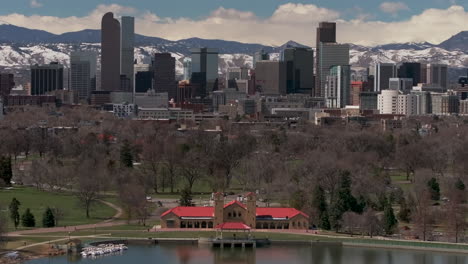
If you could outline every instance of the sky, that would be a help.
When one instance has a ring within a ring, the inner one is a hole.
[[[24,27],[44,30],[58,34],[86,29],[99,29],[102,15],[107,12],[114,12],[116,16],[128,15],[136,17],[136,33],[174,40],[193,37],[230,40],[271,45],[281,45],[290,39],[308,45],[315,46],[315,28],[320,21],[336,21],[338,29],[337,41],[370,46],[374,45],[401,42],[419,42],[426,41],[437,44],[464,30],[468,30],[468,0],[291,0],[100,0],[3,0],[0,16],[0,21]]]

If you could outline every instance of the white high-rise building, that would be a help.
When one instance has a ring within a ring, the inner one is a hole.
[[[184,72],[182,73],[184,74],[183,77],[184,80],[190,80],[192,73],[192,59],[189,57],[185,57],[183,61]]]
[[[398,99],[399,91],[395,90],[382,90],[380,95],[378,95],[378,103],[377,101],[378,109],[380,114],[397,114]]]
[[[374,77],[374,91],[380,91],[384,90],[389,89],[389,82],[390,78],[396,78],[397,76],[397,65],[392,63],[378,63],[371,67],[371,73]]]
[[[126,76],[130,80],[130,84],[129,91],[124,92],[133,92],[134,88],[134,39],[135,34],[134,27],[135,29],[134,17],[123,16],[121,19],[121,74]]]
[[[338,65],[349,65],[349,49],[350,49],[348,44],[341,44],[324,42],[320,42],[320,48],[318,54],[318,65],[316,65],[320,74],[320,87],[314,87],[320,90],[319,94],[323,97],[325,94],[325,88],[327,81],[327,77],[330,73],[331,67]]]
[[[418,99],[416,95],[412,94],[399,94],[397,98],[397,114],[406,115],[406,116],[417,115],[418,113],[418,107],[417,102],[418,104]]]
[[[92,91],[96,90],[96,74],[97,54],[90,51],[84,52],[72,52],[70,56],[70,77],[69,81],[70,85],[70,89],[75,92],[80,100],[89,98]]]

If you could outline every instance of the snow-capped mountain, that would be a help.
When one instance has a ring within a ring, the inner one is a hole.
[[[45,31],[28,29],[0,22],[0,44],[0,64],[0,68],[14,69],[18,71],[28,69],[31,64],[45,64],[56,61],[69,67],[69,54],[76,50],[92,50],[100,53],[100,30],[86,30],[56,35]],[[281,46],[277,47],[220,40],[212,40],[193,38],[176,41],[165,40],[161,38],[136,35],[135,39],[137,46],[135,50],[135,57],[138,63],[150,63],[152,54],[159,52],[170,52],[176,59],[176,71],[180,76],[183,72],[183,58],[190,55],[190,48],[209,47],[216,48],[220,51],[219,60],[219,72],[224,73],[228,67],[242,66],[252,67],[252,54],[261,49],[270,54],[271,59],[277,60],[281,51],[287,47],[307,47],[294,41],[290,41]],[[453,68],[468,68],[468,32],[462,32],[437,45],[425,42],[421,43],[398,43],[369,47],[350,44],[350,63],[357,68],[367,67],[371,64],[379,62],[390,63],[397,63],[407,61],[416,61],[426,63],[441,63],[446,64]]]

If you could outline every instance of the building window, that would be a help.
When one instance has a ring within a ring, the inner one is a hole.
[[[238,217],[241,217],[242,216],[240,212],[238,213]]]
[[[233,217],[236,218],[237,217],[236,212],[233,212]]]
[[[231,213],[228,213],[228,217],[231,218]]]

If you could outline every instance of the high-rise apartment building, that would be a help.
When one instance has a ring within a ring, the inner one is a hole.
[[[92,91],[96,90],[96,70],[97,56],[94,52],[90,52],[72,52],[70,56],[70,89],[75,92],[80,100],[89,98]]]
[[[398,71],[398,78],[403,78],[412,79],[413,81],[413,86],[417,86],[419,82],[420,84],[421,82],[421,65],[420,63],[408,62],[404,62],[399,66]]]
[[[326,78],[327,74],[323,74],[322,71],[323,68],[319,67],[321,58],[324,58],[321,55],[321,43],[336,43],[336,23],[332,22],[321,22],[317,28],[316,37],[316,65],[315,84],[315,88],[314,95],[319,97],[323,96],[325,83],[324,78]],[[337,65],[347,65],[350,63],[345,63],[343,64],[334,64]],[[349,53],[348,56],[349,58]]]
[[[372,66],[371,73],[374,77],[374,91],[378,92],[389,89],[389,82],[390,78],[396,78],[397,76],[397,68],[396,64],[390,63],[378,63]]]
[[[175,99],[177,92],[177,84],[175,76],[175,58],[169,53],[157,53],[154,55],[153,68],[154,72],[153,81],[153,87],[156,93],[160,93],[167,92],[170,99]]]
[[[381,115],[382,114],[397,114],[398,104],[398,99],[399,91],[397,90],[382,90],[380,95],[379,93],[378,98],[378,109]]]
[[[192,71],[191,82],[200,85],[200,88],[198,92],[197,96],[202,97],[206,97],[210,93],[218,89],[218,49],[208,48],[197,48],[191,49]]]
[[[64,66],[55,62],[53,62],[47,65],[35,65],[31,66],[31,95],[42,95],[52,91],[63,90],[63,72]]]
[[[334,66],[330,69],[329,74],[326,79],[327,82],[325,88],[325,92],[324,97],[327,108],[343,108],[350,103],[350,95],[351,81],[350,83],[351,75],[351,67],[348,65],[337,65],[339,66]]]
[[[129,90],[124,92],[133,92],[134,78],[134,46],[135,26],[134,17],[124,16],[121,19],[121,75],[125,75],[130,81],[130,85]]]
[[[121,54],[121,30],[119,21],[115,19],[113,13],[109,12],[104,15],[102,19],[101,32],[101,90],[106,91],[116,91],[120,90]]]
[[[328,43],[320,42],[319,47],[320,52],[316,55],[318,55],[317,73],[316,79],[320,80],[319,85],[314,88],[321,91],[315,96],[319,95],[324,98],[325,94],[326,79],[330,72],[331,67],[341,65],[349,65],[349,45],[347,44]]]
[[[284,62],[280,61],[260,61],[256,63],[255,78],[255,90],[261,94],[272,95],[286,95],[286,66]]]
[[[3,97],[9,95],[12,89],[13,89],[15,85],[14,78],[14,74],[0,73],[0,97]]]
[[[314,85],[314,77],[313,73],[314,65],[314,53],[312,49],[304,48],[287,48],[281,52],[281,61],[284,61],[286,65],[286,89],[288,94],[293,93],[313,94],[312,93]]]

